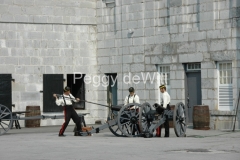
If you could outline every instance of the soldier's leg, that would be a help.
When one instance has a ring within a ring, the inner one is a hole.
[[[81,131],[82,129],[81,122],[82,124],[81,119],[73,108],[72,109],[72,113],[71,117],[73,120],[77,127],[77,131]]]
[[[65,107],[64,108],[64,120],[65,120],[59,132],[60,137],[62,134],[63,136],[63,134],[69,123],[71,116],[71,111]]]
[[[168,116],[166,114],[166,119],[164,124],[165,130],[165,136],[163,137],[169,137],[169,123]]]

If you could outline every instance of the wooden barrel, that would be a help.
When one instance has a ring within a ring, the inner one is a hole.
[[[205,105],[197,105],[193,107],[193,129],[202,130],[208,130],[210,129],[209,125],[210,127],[210,119],[209,106]]]
[[[29,113],[26,113],[25,116],[26,117],[38,116],[41,115],[40,108],[40,106],[27,106],[26,109],[26,111],[29,111]],[[35,119],[37,120],[25,120],[25,127],[29,128],[40,127],[40,119]]]

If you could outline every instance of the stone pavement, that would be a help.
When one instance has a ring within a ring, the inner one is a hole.
[[[0,160],[36,160],[34,159],[41,160],[90,160],[96,159],[103,160],[108,160],[112,159],[116,160],[125,159],[165,159],[170,160],[175,159],[198,160],[202,159],[235,160],[240,160],[240,131],[232,132],[213,130],[204,131],[202,130],[193,130],[190,126],[187,130],[187,138],[179,138],[175,136],[173,128],[170,131],[170,138],[128,138],[116,137],[107,129],[100,133],[92,136],[84,137],[77,137],[73,136],[73,130],[74,126],[68,126],[68,127],[65,133],[67,137],[58,137],[58,132],[61,126],[53,126],[49,127],[15,129],[10,130],[7,134],[0,136]]]

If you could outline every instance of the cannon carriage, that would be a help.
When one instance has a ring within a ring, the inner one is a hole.
[[[142,104],[132,103],[124,106],[124,105],[111,106],[109,114],[106,123],[96,128],[91,129],[86,132],[79,133],[83,136],[86,136],[90,134],[96,133],[100,133],[101,130],[108,128],[115,136],[124,137],[152,137],[153,133],[158,127],[164,123],[166,119],[166,115],[168,115],[169,120],[172,120],[174,125],[174,130],[177,137],[182,137],[186,136],[186,109],[183,103],[179,103],[175,105],[174,111],[170,110],[166,110],[160,115],[153,106],[146,102]],[[7,133],[11,128],[14,120],[44,119],[50,118],[53,119],[58,119],[63,118],[63,115],[53,116],[45,116],[43,115],[31,117],[19,117],[13,116],[11,111],[4,105],[0,105],[0,135]],[[94,104],[108,107],[110,106],[93,103]],[[85,115],[79,114],[80,117]],[[91,101],[87,103],[92,103]]]
[[[174,110],[165,110],[159,114],[155,108],[146,102],[142,104],[132,103],[125,105],[111,106],[110,111],[107,122],[104,124],[87,132],[81,132],[80,134],[84,135],[88,135],[94,133],[98,133],[105,128],[109,128],[112,133],[116,136],[127,137],[144,137],[149,138],[153,136],[153,132],[160,126],[165,123],[166,118],[166,114],[170,121],[173,121],[174,126],[174,130],[177,137],[186,137],[186,108],[182,102],[176,104]]]

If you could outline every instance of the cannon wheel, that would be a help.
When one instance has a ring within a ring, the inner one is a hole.
[[[118,114],[118,126],[122,133],[124,135],[128,137],[139,137],[141,134],[140,130],[138,126],[139,120],[139,109],[136,109],[141,107],[141,104],[135,103],[131,103],[122,107]],[[136,106],[135,109],[130,109],[132,105]],[[136,134],[133,133],[134,128],[135,128],[135,132]]]
[[[118,125],[113,125],[115,126],[109,126],[109,129],[115,136],[120,137],[125,137],[127,136],[123,135],[122,131],[119,129]],[[108,121],[111,120],[112,120],[118,117],[118,113],[119,112],[110,110],[110,113],[107,119]]]
[[[183,103],[181,102],[180,102],[176,104],[175,107],[173,115],[173,120],[174,130],[177,137],[186,137],[186,127],[187,129],[186,122],[186,109]]]
[[[146,115],[147,112],[150,111],[151,107],[152,108],[150,104],[147,102],[143,104],[142,103],[142,107],[140,107],[139,116],[139,125],[140,131],[141,133],[148,132],[149,127],[150,129],[151,123],[152,122],[147,122]]]
[[[6,131],[7,133],[9,129],[11,129],[13,121],[12,116],[12,112],[5,106],[0,104],[0,135],[2,135],[6,133]]]

